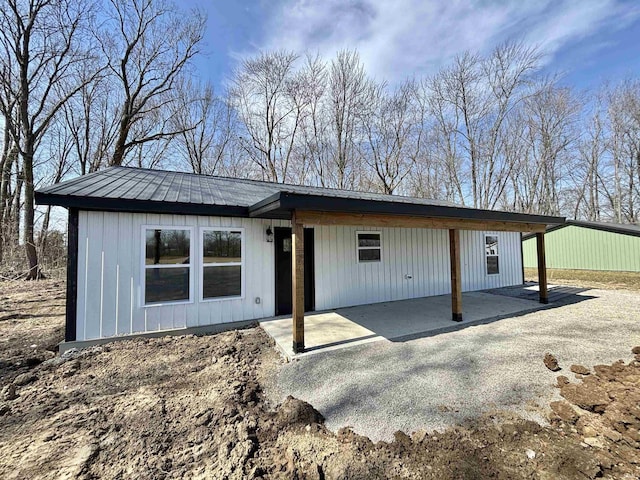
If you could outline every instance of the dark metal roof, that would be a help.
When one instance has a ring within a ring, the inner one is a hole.
[[[548,233],[570,225],[597,230],[620,234],[640,237],[640,226],[632,224],[621,224],[605,222],[586,221],[578,220],[566,220],[565,224],[555,225],[547,228],[545,233]],[[534,237],[536,234],[528,234],[521,237],[525,240]]]
[[[55,205],[86,210],[94,210],[235,216],[271,218],[291,218],[291,212],[295,209],[365,213],[385,213],[392,214],[550,224],[562,223],[564,218],[475,209],[458,206],[450,202],[401,196],[285,184],[157,170],[142,169],[127,167],[111,167],[104,170],[63,182],[36,191],[36,202],[40,204]]]

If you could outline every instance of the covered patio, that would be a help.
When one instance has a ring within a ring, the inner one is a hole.
[[[286,218],[291,220],[291,278],[292,316],[272,323],[262,322],[265,328],[288,355],[299,354],[317,349],[321,345],[342,344],[349,338],[358,338],[362,341],[369,341],[377,337],[398,337],[447,328],[454,328],[455,322],[469,322],[530,309],[530,302],[521,303],[516,299],[508,300],[504,297],[492,302],[485,294],[465,294],[463,298],[460,230],[508,232],[533,232],[537,240],[538,274],[538,301],[543,304],[548,304],[548,292],[545,255],[544,234],[547,225],[564,223],[565,218],[474,209],[449,205],[420,205],[401,202],[382,202],[357,199],[343,199],[326,196],[302,195],[291,192],[280,192],[250,207],[250,216],[257,218]],[[305,261],[304,232],[305,226],[332,226],[336,225],[372,227],[435,229],[448,231],[450,294],[426,299],[410,300],[399,303],[399,309],[395,314],[375,315],[390,302],[351,308],[342,308],[326,313],[305,314]]]
[[[274,339],[279,350],[289,359],[296,357],[382,340],[401,341],[434,335],[502,318],[524,314],[542,308],[540,304],[532,300],[485,292],[467,292],[462,295],[464,308],[463,312],[464,320],[460,322],[451,322],[451,295],[445,295],[379,303],[343,308],[322,312],[310,312],[304,315],[305,337],[305,352],[295,353],[292,347],[293,322],[291,315],[261,321],[260,325]],[[537,286],[525,287],[537,291]]]

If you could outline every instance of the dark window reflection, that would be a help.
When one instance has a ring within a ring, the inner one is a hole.
[[[241,296],[241,266],[209,266],[203,268],[203,298],[206,299],[222,297]]]
[[[170,264],[190,264],[190,230],[157,229],[153,230],[149,229],[146,232],[146,249],[145,262],[147,265]]]
[[[203,263],[226,263],[241,262],[241,231],[205,231],[203,237]]]
[[[178,267],[176,268],[147,268],[145,274],[145,304],[154,303],[189,300],[189,267]]]
[[[498,274],[499,272],[499,267],[498,256],[488,256],[486,257],[487,267],[487,273],[490,274]]]
[[[362,249],[358,251],[359,261],[380,261],[381,257],[380,253],[380,249]]]
[[[358,234],[358,247],[378,247],[381,245],[380,238],[380,234],[376,233],[370,234]]]

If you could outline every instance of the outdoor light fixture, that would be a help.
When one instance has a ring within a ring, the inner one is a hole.
[[[274,234],[272,229],[271,226],[268,226],[266,232],[266,236],[267,242],[271,243],[272,242],[274,241]]]

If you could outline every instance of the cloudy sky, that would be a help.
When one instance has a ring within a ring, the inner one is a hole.
[[[467,50],[486,52],[505,40],[519,40],[541,47],[546,53],[544,69],[563,74],[564,82],[588,89],[605,79],[616,80],[624,75],[640,75],[640,2],[633,0],[212,0],[187,0],[191,5],[200,6],[209,16],[206,40],[207,57],[199,60],[197,67],[200,75],[220,87],[240,59],[261,50],[284,48],[301,52],[318,52],[329,58],[341,48],[357,48],[367,69],[372,76],[394,83],[408,76],[429,75],[445,65],[456,55]]]

